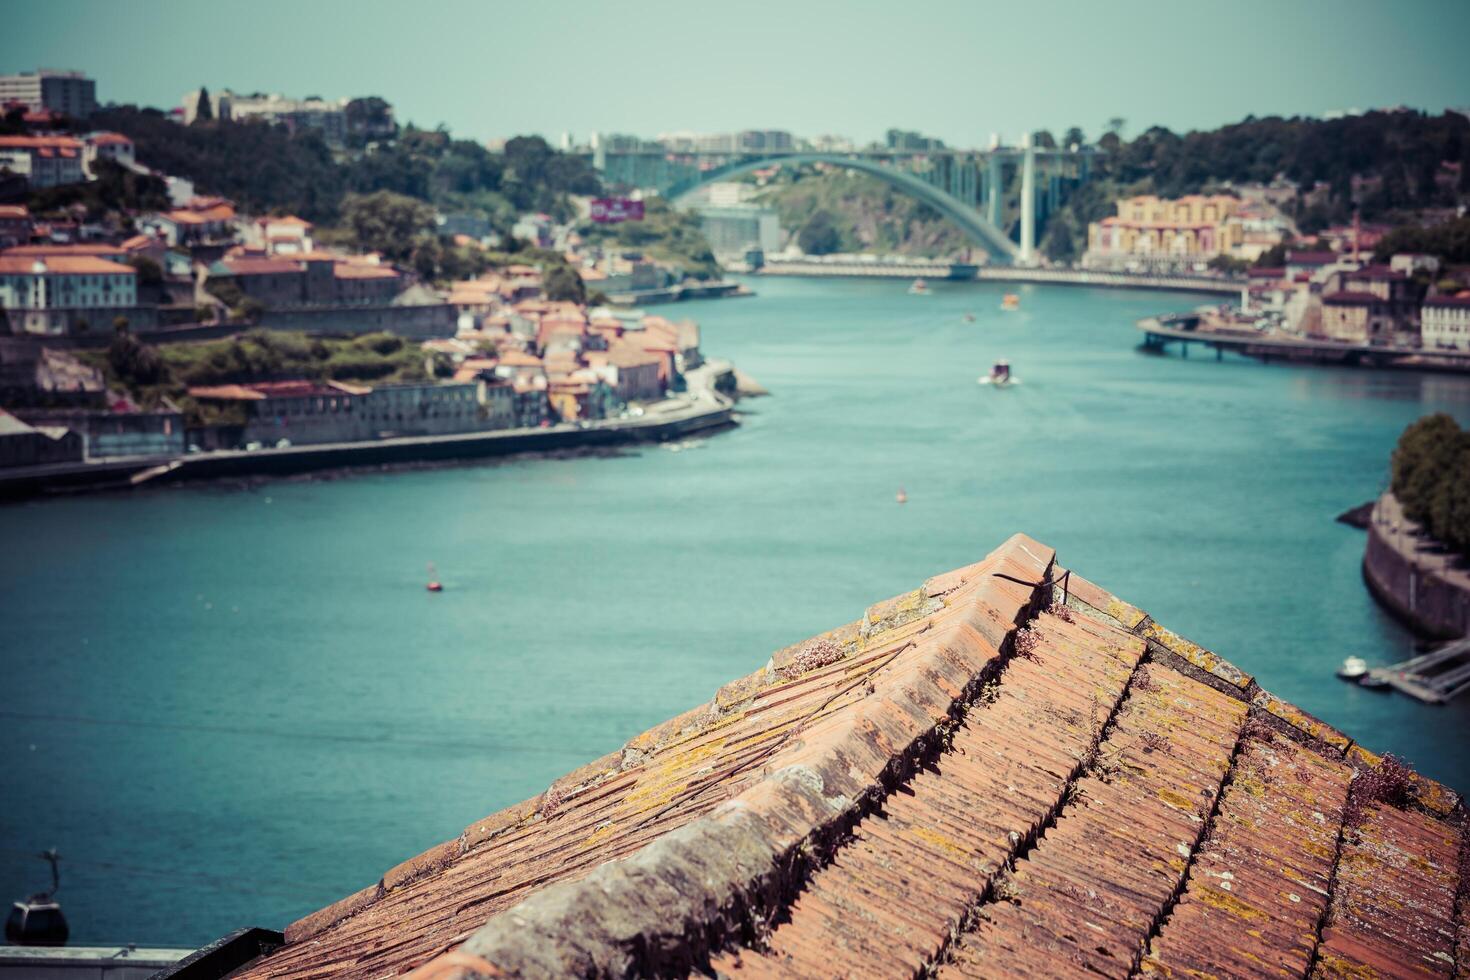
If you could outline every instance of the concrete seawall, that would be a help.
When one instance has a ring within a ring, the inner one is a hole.
[[[1386,492],[1375,505],[1367,529],[1368,539],[1362,566],[1364,580],[1373,596],[1392,613],[1418,633],[1438,638],[1456,638],[1470,633],[1470,575],[1449,556],[1436,553],[1426,539],[1418,534],[1418,526],[1403,516],[1400,505],[1393,495]]]
[[[208,479],[286,476],[333,469],[510,456],[525,453],[588,450],[667,441],[735,424],[733,401],[712,391],[699,392],[692,404],[631,419],[620,419],[594,423],[585,428],[564,424],[548,428],[503,430],[245,451],[216,452],[178,457],[156,457],[0,470],[0,499],[15,499],[53,493],[79,492]]]

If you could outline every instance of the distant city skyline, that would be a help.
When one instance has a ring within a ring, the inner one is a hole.
[[[80,69],[97,80],[98,101],[171,107],[197,86],[325,97],[379,95],[394,104],[398,121],[428,128],[445,123],[456,135],[481,141],[537,132],[553,142],[565,131],[584,142],[591,132],[638,134],[783,129],[807,138],[831,132],[867,144],[892,127],[919,131],[958,146],[981,146],[993,131],[1012,141],[1025,131],[1079,126],[1093,139],[1117,116],[1130,136],[1156,124],[1180,131],[1212,128],[1253,115],[1310,115],[1402,105],[1431,112],[1470,104],[1470,79],[1458,47],[1470,32],[1470,3],[1304,0],[1284,7],[1256,0],[1234,4],[1227,14],[1159,0],[1120,3],[971,4],[955,0],[913,6],[857,2],[839,8],[758,0],[715,12],[665,0],[617,6],[552,2],[516,8],[457,0],[415,8],[412,15],[371,2],[257,3],[245,18],[232,6],[162,0],[142,7],[87,0],[60,0],[11,8],[0,46],[0,73],[47,67]]]

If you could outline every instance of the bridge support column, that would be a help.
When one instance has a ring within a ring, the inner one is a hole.
[[[1022,171],[1021,202],[1021,229],[1020,252],[1017,260],[1020,265],[1032,265],[1036,264],[1035,251],[1035,221],[1036,217],[1035,166],[1035,151],[1030,134],[1025,138]]]
[[[990,224],[1001,228],[1002,191],[1004,164],[999,154],[993,151],[989,156],[985,183],[986,217]]]

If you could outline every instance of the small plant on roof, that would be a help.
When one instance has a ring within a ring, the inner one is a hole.
[[[1401,809],[1414,798],[1414,771],[1393,755],[1387,753],[1372,769],[1356,770],[1351,784],[1344,818],[1347,825],[1354,827],[1360,826],[1367,817],[1369,807],[1374,804],[1384,804]]]
[[[1170,743],[1167,737],[1157,731],[1147,731],[1140,738],[1143,750],[1147,754],[1157,751],[1167,754],[1170,750]]]
[[[1075,622],[1073,614],[1070,608],[1064,604],[1059,602],[1053,601],[1047,611],[1052,615],[1066,622],[1071,623]]]
[[[824,638],[812,642],[803,647],[788,664],[779,669],[778,673],[785,679],[790,679],[842,660],[845,654],[841,646],[829,639]]]
[[[1132,686],[1137,690],[1143,692],[1150,692],[1158,689],[1158,684],[1153,678],[1147,664],[1138,669],[1132,681]]]
[[[1015,634],[1014,645],[1016,656],[1033,661],[1037,660],[1037,650],[1040,638],[1036,630],[1029,626],[1022,629]]]
[[[549,818],[559,809],[563,801],[563,797],[558,786],[553,784],[545,792],[538,811],[539,815],[544,818]]]

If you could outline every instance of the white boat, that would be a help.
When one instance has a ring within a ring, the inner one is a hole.
[[[1336,676],[1345,680],[1359,682],[1368,675],[1369,670],[1367,662],[1361,657],[1347,657],[1336,672]]]
[[[1021,382],[1012,374],[1008,361],[1000,360],[995,363],[990,373],[982,376],[978,379],[978,384],[1000,387],[1007,387]]]
[[[908,290],[909,295],[929,295],[929,290],[926,282],[922,277],[914,280]]]

